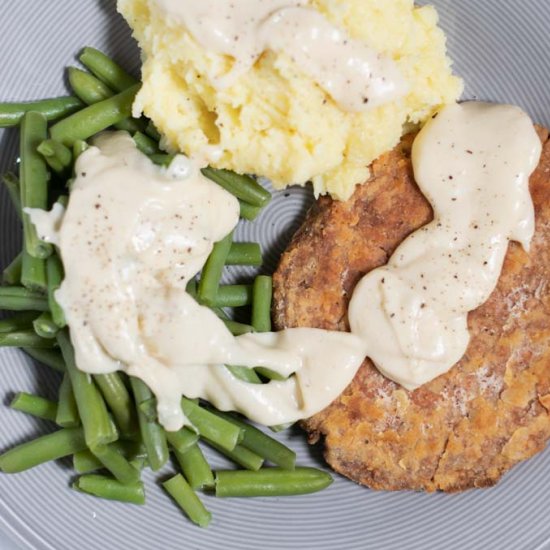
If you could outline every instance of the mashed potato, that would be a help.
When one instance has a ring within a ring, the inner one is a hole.
[[[393,59],[408,82],[409,90],[405,98],[360,113],[343,111],[312,79],[301,73],[287,55],[265,52],[253,68],[226,90],[216,90],[208,76],[229,70],[232,62],[230,58],[204,50],[183,27],[167,21],[152,0],[118,0],[118,8],[131,26],[143,52],[142,87],[134,106],[135,113],[143,112],[152,119],[163,135],[167,149],[193,155],[202,154],[212,145],[224,151],[212,166],[269,177],[277,188],[312,181],[316,195],[326,193],[344,201],[350,196],[356,184],[365,181],[369,174],[368,165],[382,153],[394,147],[408,125],[422,122],[440,105],[455,101],[462,92],[462,80],[452,75],[450,59],[446,56],[445,36],[437,26],[437,13],[433,7],[415,7],[412,0],[311,0],[310,4],[350,35]]]

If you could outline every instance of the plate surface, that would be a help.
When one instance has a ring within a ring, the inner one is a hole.
[[[287,499],[221,500],[204,497],[215,518],[208,530],[193,527],[154,483],[172,470],[169,466],[164,473],[146,476],[148,503],[143,507],[104,502],[75,493],[67,488],[72,476],[69,461],[49,464],[16,476],[0,475],[0,549],[27,548],[46,550],[118,548],[209,549],[364,549],[503,549],[540,549],[550,547],[550,524],[546,510],[547,496],[550,492],[550,450],[512,470],[496,488],[456,494],[376,493],[337,476],[331,488],[317,495]],[[449,38],[449,47],[457,71],[467,82],[465,97],[514,103],[526,109],[535,121],[550,126],[550,39],[546,28],[550,17],[549,0],[525,0],[521,3],[495,0],[434,0]],[[4,54],[0,69],[0,100],[33,99],[65,93],[63,67],[75,63],[75,54],[86,44],[106,50],[125,66],[138,72],[139,60],[137,49],[123,20],[115,14],[114,0],[57,0],[51,3],[38,0],[0,1],[1,22],[0,49]],[[15,350],[0,350],[0,451],[49,429],[45,422],[29,419],[5,406],[15,391],[26,390],[54,398],[59,378]],[[272,267],[311,200],[309,193],[300,189],[278,194],[256,224],[243,224],[237,234],[242,240],[261,240]],[[3,268],[20,248],[20,236],[15,217],[3,189],[0,193],[0,264]],[[323,465],[317,450],[308,448],[299,432],[291,430],[280,438],[297,450],[300,465]],[[17,131],[0,131],[0,173],[13,167],[17,149]],[[238,279],[248,273],[234,269],[229,278]],[[223,466],[223,461],[212,456],[213,465]]]

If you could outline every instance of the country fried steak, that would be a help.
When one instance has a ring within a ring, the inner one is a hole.
[[[536,214],[536,231],[529,254],[516,243],[510,243],[500,281],[488,301],[469,315],[470,344],[463,358],[450,371],[414,391],[408,391],[381,375],[367,358],[350,385],[330,406],[302,423],[311,443],[323,440],[325,457],[334,470],[363,485],[382,490],[458,491],[474,487],[492,486],[515,464],[541,451],[550,437],[550,145],[547,130],[537,128],[544,146],[540,164],[529,180]],[[354,288],[363,275],[386,263],[397,246],[411,233],[432,220],[432,209],[415,184],[410,157],[414,135],[407,135],[394,150],[373,163],[371,180],[357,188],[349,202],[338,202],[324,196],[316,202],[282,258],[274,277],[274,320],[277,329],[302,326],[349,331],[346,309]]]

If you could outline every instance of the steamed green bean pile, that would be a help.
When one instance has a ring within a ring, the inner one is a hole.
[[[69,67],[68,73],[73,95],[26,103],[0,103],[0,127],[20,127],[20,174],[7,173],[2,178],[23,227],[23,249],[5,269],[0,294],[0,309],[11,313],[0,321],[0,346],[18,346],[42,364],[61,373],[57,402],[23,392],[17,394],[10,403],[13,409],[58,425],[58,430],[12,448],[0,455],[0,470],[6,474],[20,472],[52,460],[71,456],[78,477],[72,486],[80,492],[102,498],[137,504],[145,503],[145,491],[141,476],[145,466],[156,472],[166,466],[172,456],[179,472],[163,482],[162,486],[191,521],[205,528],[212,518],[196,492],[202,490],[220,497],[243,496],[274,496],[303,494],[320,490],[332,483],[330,475],[317,469],[295,467],[296,453],[235,414],[216,411],[209,404],[182,398],[182,410],[192,424],[176,432],[166,432],[158,422],[154,395],[142,381],[119,372],[92,376],[78,370],[64,314],[54,295],[63,281],[63,266],[55,247],[41,240],[25,209],[29,208],[49,209],[54,201],[68,204],[75,160],[88,146],[88,142],[96,133],[112,128],[129,132],[140,150],[159,165],[168,165],[174,156],[163,151],[158,132],[149,120],[131,118],[131,107],[140,84],[111,59],[93,48],[85,48],[79,58],[85,70]],[[190,282],[187,290],[200,303],[213,309],[234,335],[271,329],[271,317],[272,277],[261,275],[249,284],[220,285],[225,265],[262,265],[262,254],[258,243],[237,243],[231,234],[216,244],[199,278]],[[242,219],[253,221],[270,200],[270,195],[254,178],[207,167],[202,173],[238,198]],[[250,383],[261,384],[280,376],[266,369],[227,365],[232,374]],[[223,455],[240,467],[234,470],[212,471],[203,451],[205,446]],[[239,308],[250,306],[250,323],[235,322],[226,308]]]

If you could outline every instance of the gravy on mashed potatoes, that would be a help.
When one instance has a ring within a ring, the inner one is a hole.
[[[446,55],[444,34],[437,26],[437,14],[433,7],[415,7],[412,0],[391,0],[381,3],[374,0],[348,0],[344,2],[313,0],[300,4],[314,9],[338,29],[394,63],[406,82],[407,92],[391,101],[361,112],[346,110],[311,76],[307,74],[285,49],[264,51],[255,64],[227,87],[217,86],[216,75],[230,73],[235,63],[234,57],[203,48],[182,20],[170,16],[157,0],[118,0],[118,8],[133,28],[143,52],[142,87],[134,106],[135,115],[142,111],[153,120],[163,135],[168,149],[192,155],[201,155],[215,147],[219,154],[210,159],[212,166],[268,177],[278,189],[292,183],[303,184],[311,180],[316,194],[329,193],[336,198],[345,200],[352,194],[355,185],[369,177],[368,165],[381,154],[396,145],[406,126],[422,122],[443,104],[454,102],[462,92],[462,81],[451,73],[451,63]]]

